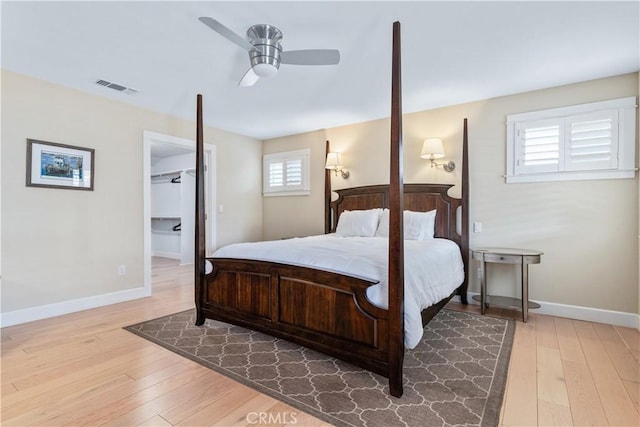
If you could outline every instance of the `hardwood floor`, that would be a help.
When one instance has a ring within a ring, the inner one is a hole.
[[[528,322],[517,321],[506,389],[502,407],[500,426],[640,426],[640,405],[638,397],[640,389],[640,332],[633,329],[556,317],[532,314],[530,310]],[[516,311],[489,309],[487,314],[502,317],[521,319],[521,313]],[[458,309],[479,312],[479,305],[468,306],[454,305]]]
[[[172,260],[153,258],[153,297],[142,299],[2,329],[1,388],[0,422],[4,426],[42,425],[54,426],[87,425],[150,426],[197,425],[240,426],[292,424],[317,427],[325,423],[123,330],[124,326],[193,307],[192,273],[190,266],[182,267]],[[530,312],[529,323],[517,322],[506,391],[501,414],[501,424],[505,426],[550,425],[640,425],[640,334],[637,330],[534,314]],[[489,314],[504,317],[518,317],[518,312],[490,309]],[[452,308],[479,312],[479,306],[464,307],[452,303]]]

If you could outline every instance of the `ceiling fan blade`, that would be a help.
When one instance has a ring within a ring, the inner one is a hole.
[[[218,21],[212,18],[208,17],[200,17],[199,20],[213,30],[232,42],[244,49],[248,51],[257,51],[257,49],[250,43],[242,37],[237,34],[230,29],[225,26]]]
[[[260,77],[254,72],[253,68],[249,68],[242,78],[239,83],[239,86],[243,87],[247,87],[252,86],[258,81]]]
[[[340,59],[340,54],[339,50],[329,49],[308,49],[302,50],[285,51],[281,52],[281,56],[280,59],[282,64],[303,65],[335,65],[339,63]]]

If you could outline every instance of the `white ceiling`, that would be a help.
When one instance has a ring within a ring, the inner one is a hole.
[[[260,139],[265,139],[389,116],[391,39],[392,21],[399,20],[402,26],[403,111],[410,112],[637,71],[639,67],[639,1],[615,3],[609,2],[309,2],[1,2],[2,68],[193,121],[195,114],[195,94],[203,93],[206,124]],[[336,66],[304,66],[282,65],[277,76],[245,89],[236,85],[249,65],[247,53],[198,21],[199,16],[211,16],[243,36],[250,25],[261,23],[273,24],[284,32],[283,49],[328,48],[341,50],[341,63]],[[140,90],[136,95],[121,93],[94,84],[100,78]]]
[[[187,148],[169,143],[152,141],[150,145],[150,159],[151,165],[155,165],[158,161],[165,158],[188,154],[195,152],[195,148]]]

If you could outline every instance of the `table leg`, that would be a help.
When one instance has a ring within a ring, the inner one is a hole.
[[[523,322],[527,323],[528,317],[528,265],[523,258],[521,271],[522,277],[521,275],[522,283],[522,310]]]
[[[486,307],[486,265],[484,259],[480,262],[480,270],[481,304],[481,314],[485,315]]]

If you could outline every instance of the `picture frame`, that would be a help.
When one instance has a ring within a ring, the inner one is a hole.
[[[27,139],[26,187],[39,187],[94,191],[94,175],[95,153],[94,149],[32,139]]]

